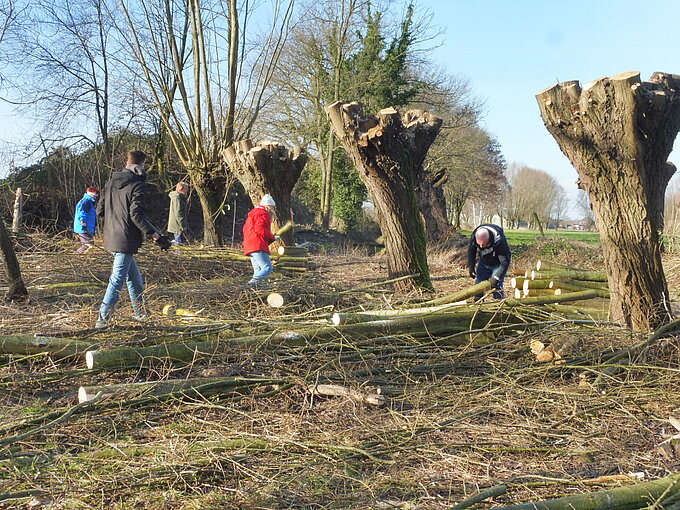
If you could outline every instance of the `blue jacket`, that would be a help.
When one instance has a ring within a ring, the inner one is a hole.
[[[96,226],[96,200],[86,193],[85,193],[82,199],[77,203],[74,220],[74,232],[78,234],[85,233],[95,234]],[[81,225],[81,220],[87,223],[87,230]]]

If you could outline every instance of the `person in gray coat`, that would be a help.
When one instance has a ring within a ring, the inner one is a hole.
[[[170,206],[167,231],[174,235],[173,245],[179,245],[187,243],[188,221],[188,210],[187,197],[189,190],[189,185],[184,182],[179,182],[176,187],[175,191],[169,192],[170,202]]]

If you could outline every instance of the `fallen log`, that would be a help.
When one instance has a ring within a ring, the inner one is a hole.
[[[335,396],[345,397],[357,402],[364,403],[379,407],[383,406],[385,403],[385,397],[379,392],[380,388],[379,388],[374,392],[366,392],[333,384],[317,384],[308,386],[308,390],[312,395]]]
[[[610,294],[609,290],[600,287],[596,287],[583,285],[579,285],[578,282],[570,283],[561,281],[555,284],[558,285],[562,288],[566,290],[573,291],[579,291],[589,289],[595,291],[597,296],[608,299],[610,298]],[[591,283],[589,282],[583,282],[586,283]]]
[[[305,247],[289,246],[280,246],[276,249],[279,256],[306,257],[308,253],[307,249]]]
[[[77,340],[60,337],[54,337],[27,335],[2,335],[0,338],[0,354],[11,354],[32,355],[44,353],[58,359],[81,355],[86,352],[98,348],[98,344],[81,340]]]
[[[533,289],[530,288],[522,291],[523,297],[536,296],[546,296],[559,295],[562,293],[560,289],[543,288],[539,288]],[[578,289],[581,290],[583,289]]]
[[[530,289],[548,289],[552,288],[552,280],[540,279],[530,280],[532,279],[527,279],[523,282],[522,289],[525,292]]]
[[[644,482],[638,484],[590,493],[579,494],[556,499],[501,507],[497,510],[597,510],[601,509],[616,510],[627,510],[643,508],[649,508],[650,503],[659,500],[662,496],[667,497],[674,495],[680,490],[680,473],[665,478]]]
[[[607,282],[580,280],[562,279],[557,280],[553,280],[553,286],[556,287],[562,282],[573,285],[577,285],[583,289],[595,289],[608,290],[609,288]]]
[[[473,309],[454,314],[450,313],[442,313],[411,317],[402,317],[343,325],[337,327],[325,326],[294,331],[282,331],[274,333],[230,338],[208,341],[184,343],[170,343],[141,347],[129,347],[105,350],[101,349],[86,352],[85,356],[87,368],[97,368],[133,366],[156,361],[167,363],[176,363],[191,362],[227,353],[236,348],[242,349],[246,347],[267,343],[280,345],[297,346],[336,340],[344,337],[357,338],[370,338],[402,334],[417,338],[426,338],[439,335],[443,336],[484,327],[491,323],[500,324],[511,322],[521,322],[513,314],[497,310],[490,311]]]
[[[288,221],[280,228],[274,234],[281,237],[285,234],[293,230],[293,223],[290,221]]]
[[[522,307],[530,305],[543,305],[555,303],[561,303],[573,301],[578,301],[591,299],[596,297],[596,293],[591,289],[585,291],[566,293],[561,295],[549,296],[543,296],[529,297],[518,300],[513,299],[509,299],[499,302],[497,306],[502,307]]]
[[[79,403],[86,402],[93,399],[97,394],[102,393],[102,399],[110,398],[123,399],[135,398],[143,396],[158,396],[171,393],[184,392],[188,394],[206,396],[236,392],[240,389],[252,388],[263,385],[279,384],[283,381],[270,378],[246,377],[210,377],[206,378],[197,378],[174,380],[149,381],[137,383],[91,386],[81,386],[78,391],[78,397]]]
[[[281,268],[306,268],[308,263],[307,259],[291,259],[287,258],[280,258],[274,262],[274,266]]]
[[[406,309],[411,308],[418,308],[435,306],[462,301],[474,296],[481,294],[491,289],[491,285],[489,281],[484,281],[477,284],[454,293],[435,299],[423,302],[406,305],[402,307]]]
[[[604,272],[586,271],[557,271],[545,272],[531,271],[531,280],[542,279],[555,280],[566,279],[601,282],[607,282],[607,276]]]
[[[526,280],[526,278],[520,277],[512,277],[510,283],[511,283],[511,287],[514,289],[518,288],[521,289],[523,288],[523,285]]]
[[[536,263],[536,271],[555,271],[559,272],[566,271],[583,271],[582,269],[567,265],[557,263],[545,260],[539,259]]]

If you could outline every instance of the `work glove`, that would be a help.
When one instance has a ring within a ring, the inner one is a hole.
[[[491,276],[489,280],[490,283],[492,288],[498,288],[499,278],[495,276]]]
[[[475,267],[470,267],[469,270],[469,276],[472,278],[476,278],[476,272],[474,268]]]
[[[155,241],[157,245],[158,245],[160,249],[164,251],[169,249],[171,247],[171,243],[168,237],[166,236],[161,236],[156,240]]]

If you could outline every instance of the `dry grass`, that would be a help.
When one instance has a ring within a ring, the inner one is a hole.
[[[632,473],[654,478],[680,469],[680,459],[665,457],[655,446],[671,433],[668,416],[680,417],[680,396],[677,391],[680,344],[674,336],[658,342],[596,390],[591,383],[604,369],[601,356],[640,339],[622,330],[576,325],[557,322],[499,338],[485,346],[452,347],[440,340],[415,340],[406,336],[381,340],[348,338],[331,342],[291,346],[260,344],[216,356],[207,362],[175,367],[161,363],[120,370],[85,370],[82,360],[60,361],[44,356],[4,356],[0,370],[3,406],[0,415],[0,476],[6,508],[94,509],[335,508],[392,508],[445,509],[484,488],[507,482],[509,492],[476,508],[485,508],[631,483],[611,476]],[[172,253],[143,252],[138,259],[147,279],[154,323],[141,326],[125,318],[131,314],[125,300],[118,311],[119,327],[104,333],[82,331],[92,325],[111,261],[106,253],[73,254],[73,246],[40,239],[19,255],[32,297],[28,305],[4,304],[0,310],[2,334],[71,331],[106,345],[136,345],[161,331],[179,335],[187,326],[158,313],[167,302],[202,311],[196,329],[229,324],[240,333],[279,330],[299,322],[321,319],[331,308],[388,307],[399,299],[380,288],[345,295],[335,302],[334,291],[361,287],[385,279],[385,261],[358,253],[315,256],[319,269],[312,273],[279,279],[274,286],[292,292],[297,301],[278,312],[264,306],[261,297],[241,288],[250,273],[247,263],[226,261],[217,249],[211,257],[199,257],[193,249]],[[284,378],[290,386],[270,385],[244,395],[152,397],[95,403],[42,430],[35,430],[74,407],[77,386],[174,378],[233,375]],[[380,385],[388,400],[381,409],[344,398],[309,396],[305,387],[323,380],[357,388]],[[458,262],[461,254],[450,251],[430,256],[435,284],[442,293],[469,285],[469,280]],[[536,337],[547,343],[566,337],[576,339],[564,365],[538,364],[531,355],[528,343]],[[669,274],[674,277],[678,260],[668,259]],[[521,265],[535,255],[525,253],[514,262]],[[49,286],[65,282],[80,282],[71,288]],[[35,432],[21,440],[16,434]]]

